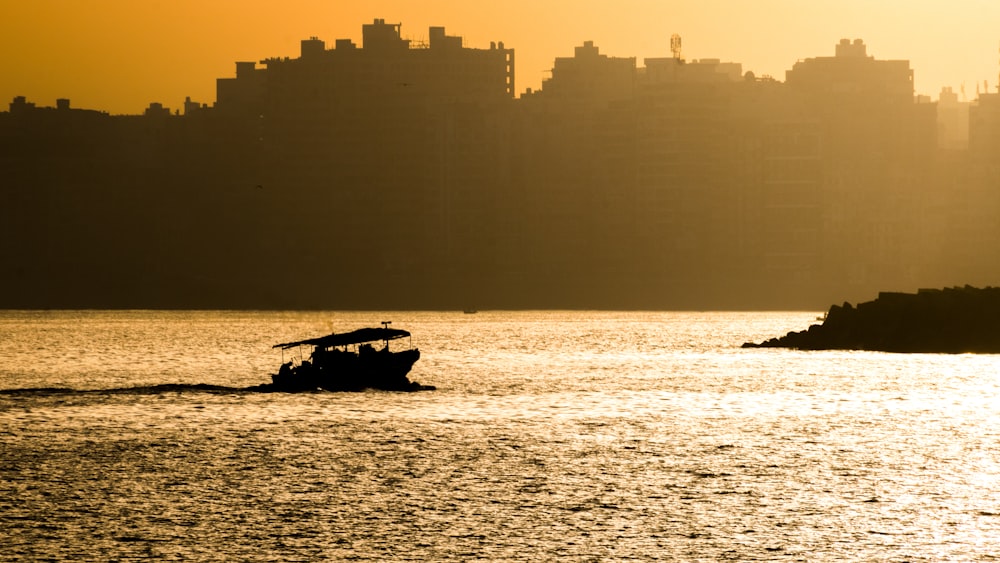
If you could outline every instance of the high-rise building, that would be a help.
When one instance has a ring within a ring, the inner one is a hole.
[[[811,58],[797,63],[786,74],[787,87],[802,99],[819,121],[821,140],[822,261],[826,279],[859,289],[908,287],[915,283],[920,251],[916,241],[922,228],[919,209],[927,188],[927,168],[934,159],[936,124],[933,104],[916,104],[913,89],[913,73],[907,60],[878,60],[868,54],[863,41],[843,39],[836,47],[836,56]]]

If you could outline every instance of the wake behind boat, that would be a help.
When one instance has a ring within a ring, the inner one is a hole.
[[[409,345],[410,332],[389,327],[390,322],[383,322],[380,328],[364,328],[344,333],[336,333],[316,338],[278,344],[273,347],[283,351],[311,347],[312,351],[308,359],[296,358],[282,364],[277,374],[272,375],[272,383],[269,388],[276,391],[311,391],[319,389],[333,391],[359,391],[365,389],[398,391],[433,390],[434,386],[424,386],[409,380],[406,376],[420,356],[419,350]],[[408,339],[406,349],[390,350],[390,343],[404,338]]]

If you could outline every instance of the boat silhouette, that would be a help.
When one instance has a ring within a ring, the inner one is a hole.
[[[368,389],[395,391],[429,390],[434,388],[408,380],[407,375],[420,356],[419,350],[409,345],[410,333],[404,330],[389,328],[391,322],[385,321],[382,327],[363,328],[343,333],[333,333],[325,336],[298,341],[277,344],[272,347],[283,350],[283,362],[278,372],[272,375],[270,390],[292,392],[321,390],[336,391],[357,391]],[[284,351],[310,346],[312,350],[308,359],[284,362]],[[406,349],[390,350],[390,342],[407,338]]]

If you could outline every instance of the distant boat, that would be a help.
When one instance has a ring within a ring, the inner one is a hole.
[[[465,314],[476,314],[478,311],[475,309],[464,309],[463,312]]]
[[[311,347],[312,351],[308,359],[297,362],[293,360],[282,364],[277,374],[272,375],[272,383],[267,390],[280,391],[313,391],[319,389],[333,391],[357,391],[365,389],[375,389],[397,391],[432,390],[434,386],[424,386],[409,380],[406,376],[420,356],[419,350],[411,347],[397,351],[390,351],[389,342],[411,336],[408,331],[389,328],[389,322],[384,322],[382,328],[364,328],[344,333],[336,333],[316,338],[278,344],[273,347],[285,350],[303,347]],[[382,343],[378,349],[372,344]]]

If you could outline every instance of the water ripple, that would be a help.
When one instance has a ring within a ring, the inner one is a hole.
[[[270,342],[328,327],[321,314],[276,314],[52,313],[40,319],[23,313],[4,316],[0,325],[17,328],[0,341],[4,353],[83,323],[98,349],[116,348],[127,361],[102,375],[100,363],[58,363],[52,344],[42,355],[48,367],[14,362],[0,371],[0,546],[6,560],[531,560],[879,560],[905,561],[987,560],[1000,551],[1000,429],[1000,387],[994,357],[738,350],[739,343],[786,331],[811,314],[482,313],[478,315],[408,314],[427,362],[417,378],[439,386],[439,391],[418,394],[360,393],[265,394],[246,392],[273,363],[259,359],[258,371],[190,358],[136,368],[129,344],[103,345],[123,336],[171,334],[204,353],[223,341],[247,355]],[[180,354],[173,343],[162,343],[164,357]]]

